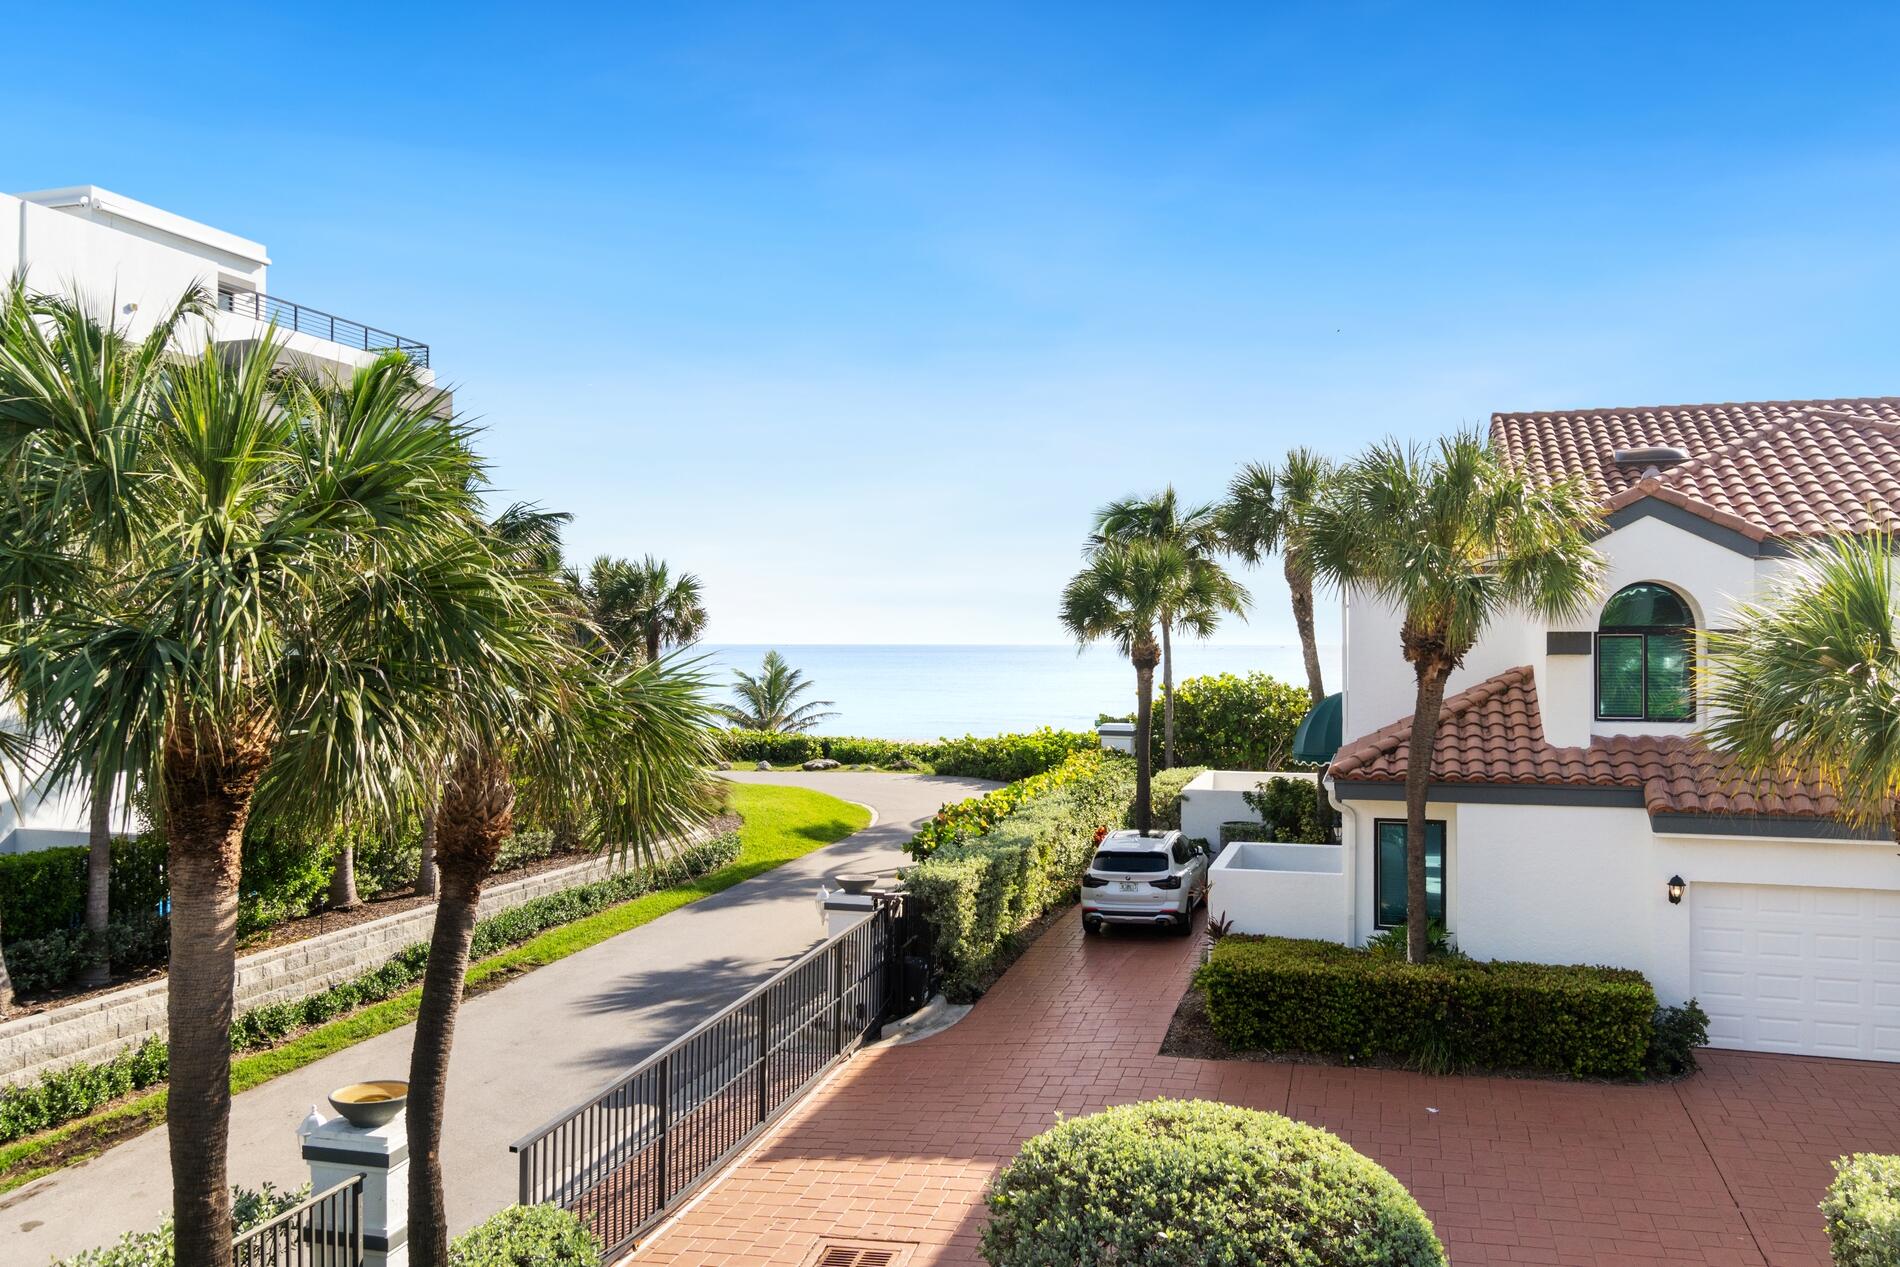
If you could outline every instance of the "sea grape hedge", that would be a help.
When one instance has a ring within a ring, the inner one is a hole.
[[[1900,1267],[1900,1156],[1861,1153],[1838,1159],[1833,1164],[1836,1175],[1819,1204],[1835,1267]]]
[[[932,931],[936,960],[947,996],[960,1002],[975,997],[1019,949],[1016,936],[1051,908],[1073,899],[1099,833],[1122,825],[1134,787],[1133,762],[1095,750],[1076,754],[1052,771],[945,809],[919,836],[930,836],[927,845],[912,844],[912,853],[923,860],[902,870],[906,887],[919,898]]]
[[[1218,940],[1199,974],[1211,1022],[1221,1039],[1236,1049],[1310,1053],[1344,1058],[1393,1060],[1435,1070],[1476,1069],[1531,1071],[1578,1077],[1641,1077],[1658,1005],[1653,989],[1639,972],[1623,969],[1445,958],[1417,965],[1329,942],[1231,935]]]
[[[1288,768],[1294,734],[1310,707],[1309,692],[1261,672],[1244,675],[1226,673],[1189,678],[1175,684],[1176,740],[1176,765],[1192,765],[1231,770],[1278,770]],[[1158,765],[1163,751],[1163,697],[1154,704],[1153,749]]]
[[[731,730],[721,731],[720,744],[724,759],[737,763],[769,762],[775,765],[796,765],[824,757],[850,765],[894,766],[903,763],[924,767],[939,775],[1013,781],[1052,769],[1074,753],[1100,748],[1098,737],[1091,732],[1065,731],[1045,727],[1032,732],[984,737],[943,738],[930,743],[871,738]]]
[[[1422,1207],[1390,1173],[1325,1130],[1273,1113],[1205,1101],[1161,1100],[1122,1106],[1067,1120],[1030,1139],[993,1180],[985,1196],[991,1215],[980,1250],[991,1267],[1065,1267],[1070,1264],[1140,1264],[1144,1267],[1205,1267],[1214,1263],[1268,1267],[1443,1267],[1448,1260]]]

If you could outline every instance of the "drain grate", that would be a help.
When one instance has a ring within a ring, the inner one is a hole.
[[[826,1241],[819,1246],[812,1257],[807,1260],[807,1267],[901,1267],[909,1258],[912,1245],[896,1243]]]

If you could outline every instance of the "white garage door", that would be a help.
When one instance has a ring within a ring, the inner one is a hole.
[[[1717,1047],[1894,1061],[1900,1061],[1900,893],[1885,891],[1696,883],[1691,886],[1693,992],[1710,1017],[1710,1043]]]

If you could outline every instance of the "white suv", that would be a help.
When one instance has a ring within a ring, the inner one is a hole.
[[[1183,935],[1190,929],[1194,907],[1206,897],[1209,865],[1205,853],[1177,831],[1142,834],[1131,829],[1105,835],[1080,885],[1084,932],[1095,933],[1108,923],[1169,927]]]

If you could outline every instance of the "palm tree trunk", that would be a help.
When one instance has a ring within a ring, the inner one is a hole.
[[[1322,671],[1317,649],[1314,619],[1314,605],[1312,579],[1304,565],[1292,551],[1286,551],[1283,558],[1283,567],[1290,594],[1292,609],[1302,649],[1311,705],[1316,706],[1325,696]]]
[[[1138,702],[1135,748],[1137,757],[1137,785],[1134,809],[1135,827],[1144,835],[1152,830],[1152,705],[1154,670],[1158,656],[1153,644],[1143,647],[1137,646],[1132,657],[1137,676]]]
[[[230,1030],[234,1007],[236,939],[242,835],[251,802],[249,786],[234,794],[191,771],[186,777],[168,777],[167,815],[171,932],[167,997],[169,1055],[168,1138],[171,1164],[177,1263],[182,1267],[221,1267],[231,1259],[232,1225],[227,1163],[231,1059]]]
[[[90,795],[89,826],[88,879],[85,924],[99,958],[84,971],[80,979],[82,985],[89,987],[104,985],[109,979],[111,968],[105,952],[110,912],[110,885],[112,858],[112,838],[110,824],[113,784],[110,780],[95,779]]]
[[[6,1015],[12,1008],[14,1001],[14,991],[9,971],[5,963],[4,953],[0,953],[0,1016]]]
[[[649,624],[645,632],[645,646],[647,662],[651,663],[659,659],[661,640],[661,631],[657,623]]]
[[[1409,742],[1406,787],[1407,826],[1406,845],[1406,907],[1407,961],[1414,963],[1424,962],[1428,948],[1427,888],[1426,884],[1427,804],[1432,774],[1432,753],[1450,667],[1426,660],[1417,667],[1417,695]]]
[[[360,905],[354,870],[354,841],[346,841],[340,850],[334,865],[329,892],[328,907],[334,910],[350,910]]]
[[[450,862],[442,867],[442,892],[437,904],[412,1050],[407,1128],[411,1160],[409,1179],[410,1257],[416,1267],[445,1267],[448,1262],[448,1230],[441,1153],[441,1134],[454,1029],[462,998],[481,892],[481,875],[467,875],[467,868]]]
[[[435,806],[430,806],[424,812],[422,824],[419,867],[415,888],[416,895],[435,896],[438,889],[438,870],[436,858],[436,847],[437,831]]]
[[[1171,622],[1164,620],[1161,624],[1161,638],[1164,698],[1164,748],[1163,769],[1173,769],[1176,760],[1174,680],[1172,660],[1171,635]]]
[[[448,1240],[441,1139],[454,1028],[462,999],[481,889],[512,826],[513,788],[505,761],[488,753],[469,753],[458,760],[445,787],[436,817],[438,860],[442,882],[412,1049],[407,1129],[411,1160],[409,1191],[411,1262],[417,1267],[448,1267]]]

